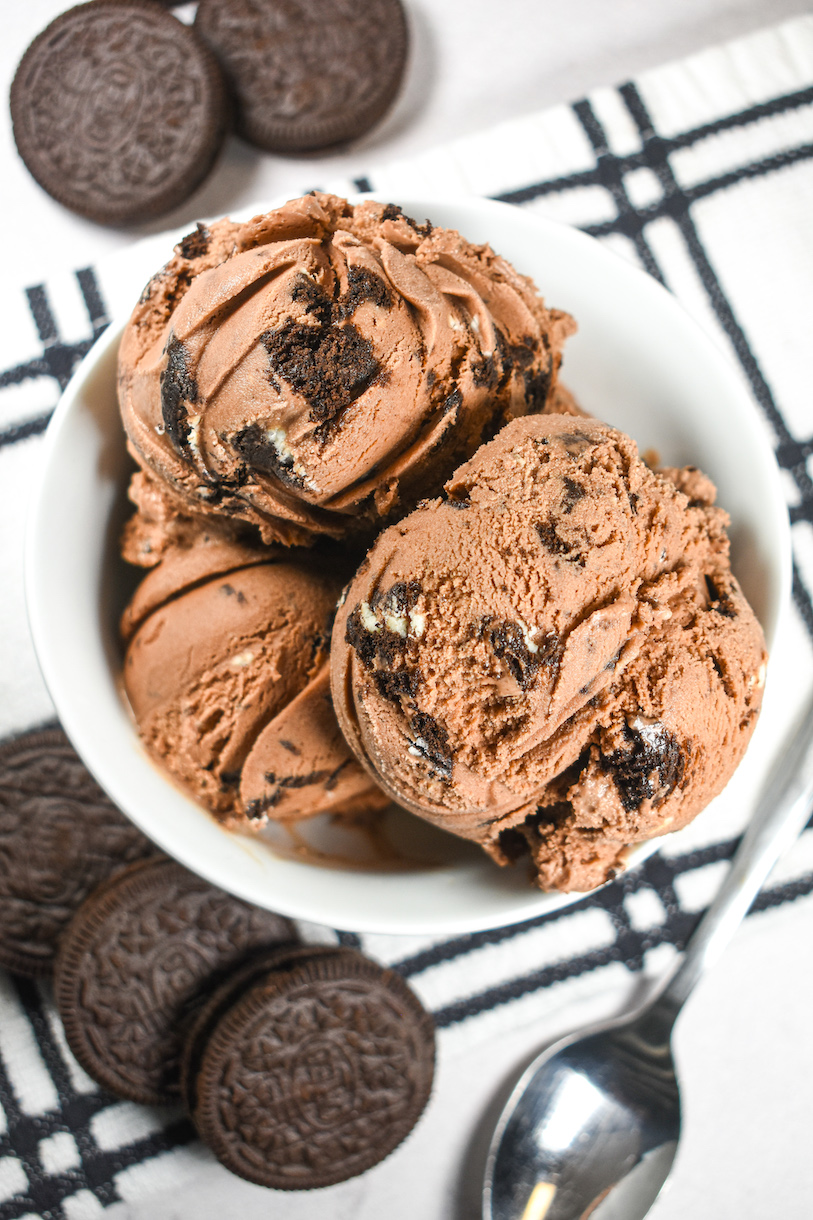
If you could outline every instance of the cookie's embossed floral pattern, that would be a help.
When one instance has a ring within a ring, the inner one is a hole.
[[[213,58],[188,29],[153,5],[134,0],[126,4],[87,4],[64,13],[42,32],[25,54],[13,84],[11,100],[15,140],[32,175],[59,201],[85,215],[108,222],[124,222],[159,213],[189,194],[207,171],[220,144],[224,127],[222,81]]]
[[[216,1091],[214,1106],[228,1165],[247,1176],[266,1174],[270,1165],[279,1185],[322,1185],[354,1176],[386,1156],[409,1132],[423,1109],[431,1087],[433,1056],[432,1022],[400,979],[369,962],[341,959],[302,966],[275,988],[273,981],[255,986],[221,1025],[211,1045],[218,1044],[204,1072]],[[214,1078],[209,1075],[219,1054]]]
[[[235,965],[253,948],[292,939],[292,925],[278,915],[251,906],[216,889],[172,861],[164,861],[129,873],[97,903],[89,903],[67,940],[57,979],[57,999],[73,1050],[93,1076],[135,1100],[154,1100],[177,1091],[181,1050],[188,1019],[204,989],[209,990],[214,978]]]
[[[59,938],[76,910],[89,893],[119,867],[155,852],[155,848],[114,806],[94,780],[60,730],[26,734],[0,749],[0,906],[4,928],[0,960],[9,967],[28,974],[47,973],[51,967]]]
[[[257,5],[250,0],[235,0],[227,6],[216,0],[200,5],[195,24],[222,59],[240,102],[238,120],[246,136],[267,148],[316,148],[350,138],[374,122],[390,103],[398,89],[405,56],[407,38],[401,6],[391,0],[365,0],[363,7],[349,0],[286,0],[286,4]]]

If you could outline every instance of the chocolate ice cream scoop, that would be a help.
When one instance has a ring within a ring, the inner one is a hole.
[[[555,391],[563,341],[574,326],[568,315],[547,308],[531,282],[487,246],[473,245],[456,232],[413,222],[394,206],[368,202],[354,206],[334,196],[312,194],[241,225],[223,220],[187,236],[168,265],[150,282],[125,331],[119,357],[119,399],[131,449],[140,465],[155,475],[176,508],[190,514],[219,513],[255,524],[265,542],[308,543],[321,534],[340,536],[361,523],[370,525],[439,491],[454,468],[509,419],[544,410]]]
[[[318,552],[304,560],[288,553],[263,551],[202,534],[193,545],[172,548],[141,583],[123,617],[122,632],[127,646],[123,682],[142,737],[149,751],[224,823],[259,830],[271,816],[287,822],[319,813],[346,813],[382,807],[387,801],[352,757],[340,733],[331,704],[328,674],[328,645],[331,621],[341,582]]]
[[[625,846],[686,824],[724,786],[743,754],[761,703],[765,656],[762,631],[729,568],[726,513],[712,506],[714,487],[694,469],[658,473],[644,466],[631,439],[595,420],[550,415],[514,421],[454,474],[443,498],[429,502],[380,536],[348,591],[333,628],[332,683],[337,716],[352,750],[396,801],[445,829],[477,841],[502,864],[530,849],[543,889],[586,889],[601,883],[623,864]]]

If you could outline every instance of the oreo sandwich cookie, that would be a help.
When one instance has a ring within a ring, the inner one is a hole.
[[[245,1179],[267,1187],[290,1190],[324,1187],[354,1177],[381,1161],[401,1143],[419,1119],[430,1094],[434,1067],[434,1022],[401,977],[349,949],[305,946],[272,956],[225,985],[199,1015],[185,1051],[184,1093],[196,1131],[226,1168]]]
[[[250,905],[208,884],[172,860],[165,859],[134,866],[95,892],[81,908],[62,941],[55,973],[55,998],[69,1044],[78,1061],[94,1079],[119,1097],[152,1105],[170,1099],[179,1092],[180,1059],[184,1038],[197,1006],[228,972],[255,951],[293,940],[294,926],[283,917]]]
[[[91,891],[122,867],[158,851],[112,804],[85,767],[61,730],[27,733],[0,746],[0,965],[28,976],[46,975],[51,971],[60,939],[74,914]]]
[[[359,137],[382,118],[397,95],[406,63],[408,40],[406,19],[400,0],[367,0],[363,3],[335,0],[200,0],[194,26],[219,60],[234,96],[236,129],[246,140],[267,150],[292,153],[324,148]]]
[[[21,157],[37,182],[61,204],[92,220],[113,225],[134,223],[161,215],[187,199],[209,172],[223,141],[227,123],[227,96],[217,62],[194,32],[151,0],[92,0],[60,15],[33,41],[20,62],[10,92],[14,139]]]
[[[198,1104],[197,1080],[202,1054],[215,1027],[227,1011],[250,986],[263,980],[274,969],[316,958],[332,958],[343,953],[356,957],[355,951],[340,946],[317,944],[290,944],[272,948],[254,955],[225,977],[197,1010],[187,1030],[181,1061],[181,1093],[189,1115],[194,1117]]]

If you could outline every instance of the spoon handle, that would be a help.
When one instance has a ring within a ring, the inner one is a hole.
[[[717,895],[691,939],[683,955],[655,1003],[662,1013],[674,1019],[693,988],[707,968],[716,962],[744,917],[775,863],[805,827],[813,802],[813,705],[811,701],[795,732],[778,757],[762,790],[729,871]]]

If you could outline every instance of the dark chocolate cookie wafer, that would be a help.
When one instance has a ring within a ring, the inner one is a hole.
[[[401,978],[352,951],[306,948],[272,959],[260,975],[244,976],[230,992],[226,987],[201,1016],[188,1048],[185,1092],[198,1133],[225,1166],[245,1179],[277,1189],[309,1189],[330,1185],[358,1175],[387,1156],[406,1137],[422,1113],[430,1093],[434,1066],[433,1021]]]
[[[91,776],[60,729],[25,734],[0,746],[0,964],[26,976],[50,973],[62,933],[89,892],[127,864],[158,851],[117,809]]]
[[[356,957],[355,951],[339,946],[316,944],[291,944],[254,955],[226,977],[197,1010],[187,1032],[181,1062],[181,1093],[190,1117],[194,1118],[198,1104],[198,1075],[202,1056],[214,1029],[224,1015],[250,987],[266,978],[271,972],[315,958],[331,958],[344,954]]]
[[[214,58],[193,31],[150,0],[92,0],[62,13],[31,44],[19,65],[10,92],[14,136],[20,155],[39,184],[63,205],[95,221],[110,224],[129,224],[160,215],[188,198],[209,171],[220,148],[226,130],[227,102],[222,76]]]
[[[194,25],[217,56],[234,94],[237,131],[252,143],[271,151],[294,152],[323,148],[358,137],[382,118],[397,94],[405,66],[408,41],[406,19],[399,0],[247,0],[200,0]]]
[[[161,860],[132,867],[99,890],[83,905],[63,939],[55,974],[55,998],[70,1047],[81,1064],[94,1079],[119,1096],[146,1104],[166,1101],[179,1092],[180,1055],[185,1035],[197,1006],[225,975],[255,950],[294,939],[294,928],[287,919],[243,902],[206,883],[172,860]]]

